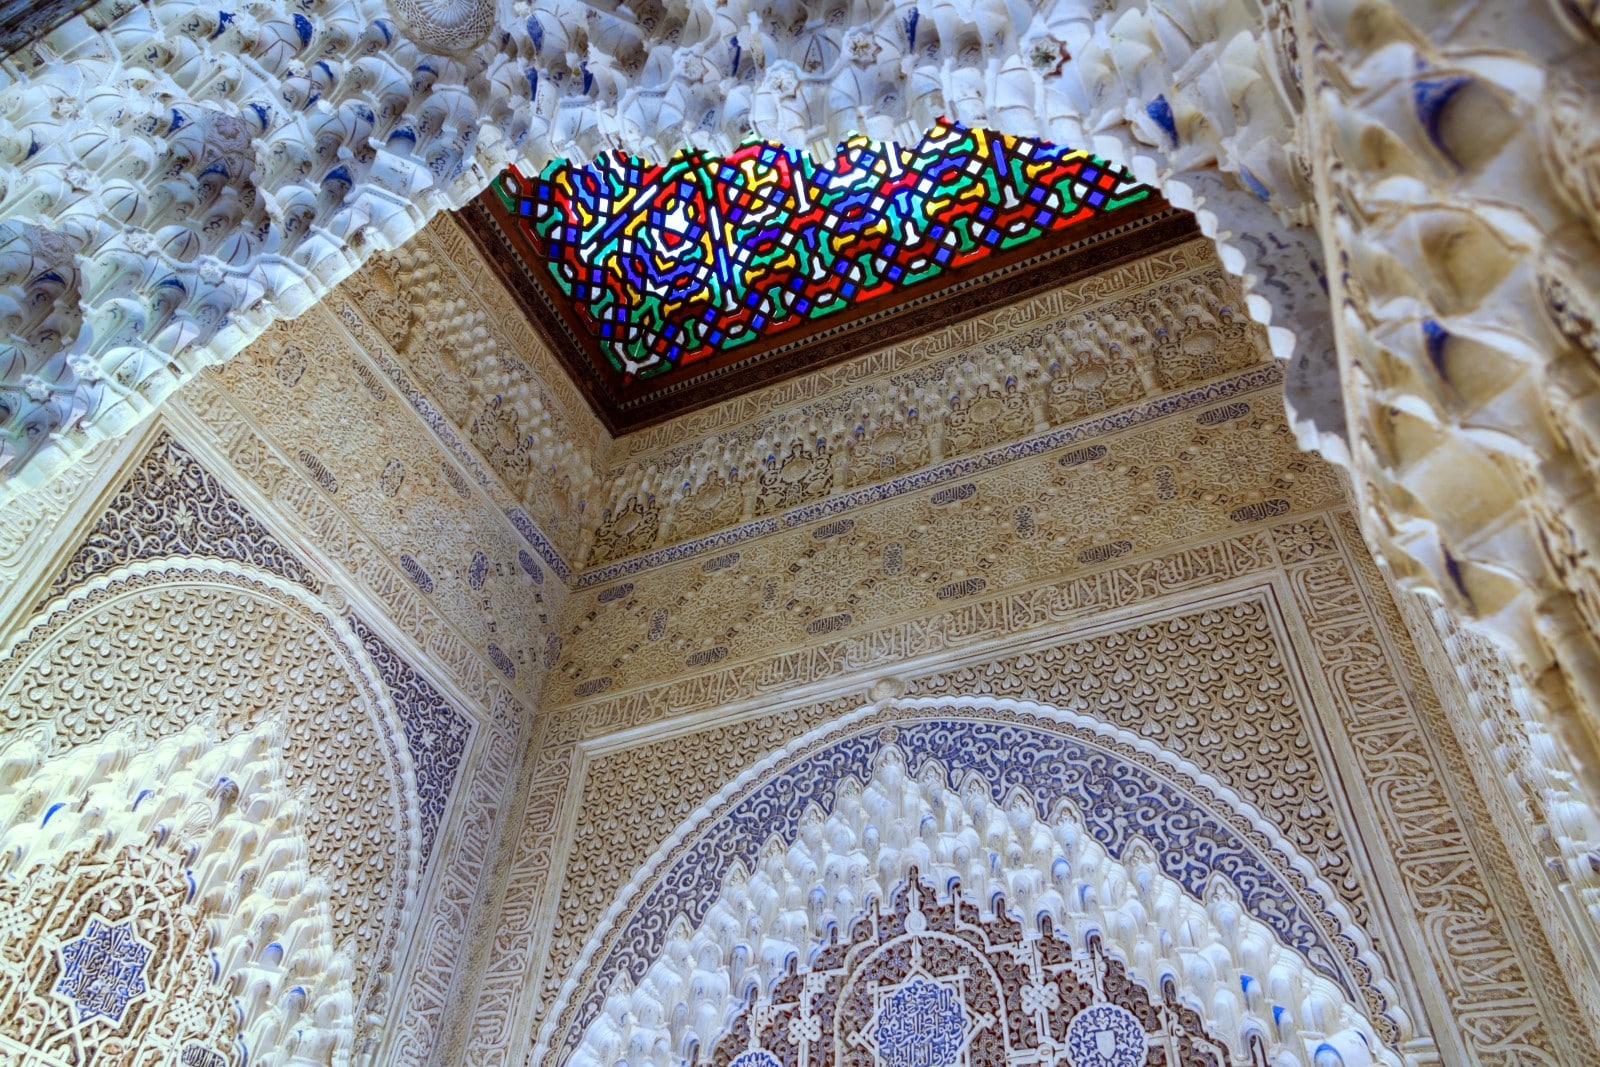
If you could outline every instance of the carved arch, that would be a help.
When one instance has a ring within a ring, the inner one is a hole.
[[[1342,911],[1309,864],[1224,786],[1143,741],[1092,720],[1031,704],[988,700],[880,702],[793,742],[747,770],[687,819],[621,891],[591,935],[542,1028],[531,1062],[589,1063],[657,1053],[682,1057],[713,1048],[740,1001],[766,996],[795,966],[805,973],[831,941],[911,878],[910,869],[988,919],[1013,923],[1031,939],[1058,930],[1082,953],[1093,938],[1150,991],[1171,980],[1175,997],[1212,1022],[1242,1062],[1252,1041],[1263,1041],[1271,1057],[1299,1040],[1351,1042],[1390,1063],[1411,1030],[1363,933]]]
[[[460,206],[506,164],[589,158],[614,147],[662,160],[686,144],[724,152],[752,133],[793,145],[832,147],[853,131],[912,140],[941,116],[1090,148],[1126,163],[1198,215],[1232,271],[1243,271],[1256,247],[1228,238],[1251,231],[1258,213],[1239,198],[1268,197],[1279,214],[1302,222],[1307,195],[1294,159],[1293,98],[1271,29],[1251,6],[1223,0],[1124,6],[1107,14],[1069,0],[1040,3],[1030,23],[1001,7],[895,1],[866,14],[811,4],[698,3],[667,13],[648,3],[632,18],[595,18],[584,0],[545,0],[500,10],[485,2],[333,0],[316,8],[265,2],[242,14],[183,0],[163,0],[98,26],[84,15],[28,53],[26,74],[0,92],[0,133],[15,150],[0,160],[0,188],[14,207],[0,226],[0,316],[13,340],[0,348],[0,499],[47,478],[97,440],[125,432],[203,366],[232,356],[273,320],[297,314],[379,250],[399,246],[440,210]],[[1315,274],[1269,266],[1247,282],[1258,318],[1278,303],[1286,282]],[[1181,177],[1215,165],[1241,177],[1231,185]],[[120,90],[136,73],[141,90],[125,101]],[[1275,329],[1287,341],[1283,307]]]
[[[398,711],[353,625],[309,590],[246,563],[160,557],[98,574],[50,600],[0,657],[0,685],[9,767],[27,782],[17,809],[32,817],[54,806],[89,804],[83,783],[101,780],[58,769],[103,766],[114,770],[103,789],[114,792],[131,780],[144,781],[156,754],[188,738],[184,757],[208,767],[202,751],[255,752],[265,743],[277,754],[269,772],[237,768],[238,781],[254,780],[264,792],[249,800],[248,811],[276,795],[305,840],[303,863],[288,844],[276,849],[257,832],[232,841],[214,834],[191,846],[188,863],[232,877],[249,866],[253,848],[265,849],[272,861],[251,876],[306,881],[311,901],[325,895],[329,926],[321,966],[344,981],[313,1005],[306,983],[289,980],[285,953],[265,961],[260,935],[276,905],[257,915],[249,895],[229,890],[210,902],[223,926],[242,921],[251,931],[235,965],[249,971],[244,1019],[292,1006],[338,1031],[347,1027],[357,1048],[386,1015],[401,933],[409,928],[422,874],[422,816],[417,777]],[[61,781],[81,796],[46,797],[46,781]],[[205,841],[221,843],[223,856],[205,854]],[[287,815],[262,815],[276,828]]]

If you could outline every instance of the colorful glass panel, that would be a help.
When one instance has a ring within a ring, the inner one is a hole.
[[[653,377],[940,276],[1151,196],[1124,170],[1086,152],[954,124],[940,124],[912,148],[852,137],[826,166],[799,151],[757,141],[721,157],[688,150],[660,167],[619,153],[580,167],[557,160],[532,181],[513,168],[494,183],[497,194],[547,261],[547,269],[610,364],[626,379]]]

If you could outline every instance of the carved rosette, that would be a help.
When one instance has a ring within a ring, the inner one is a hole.
[[[469,52],[485,41],[495,27],[495,5],[493,0],[387,0],[387,7],[408,38],[425,49],[449,53]]]

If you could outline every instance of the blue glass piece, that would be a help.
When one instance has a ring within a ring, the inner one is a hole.
[[[1414,107],[1419,121],[1434,144],[1445,157],[1459,167],[1459,162],[1442,140],[1440,127],[1443,114],[1452,100],[1471,80],[1467,75],[1452,75],[1434,79],[1418,79],[1412,86]]]
[[[1249,190],[1259,199],[1264,202],[1270,202],[1271,194],[1264,184],[1259,181],[1248,168],[1240,167],[1240,178]]]
[[[1172,108],[1164,95],[1158,95],[1146,105],[1145,109],[1147,114],[1167,135],[1173,145],[1177,144],[1179,140]]]

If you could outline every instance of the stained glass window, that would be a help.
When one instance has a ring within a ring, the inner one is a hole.
[[[496,193],[548,261],[547,269],[613,367],[628,380],[656,376],[951,272],[1150,196],[1126,171],[1086,152],[953,124],[937,125],[913,148],[852,137],[829,164],[817,164],[804,152],[755,141],[724,157],[687,150],[663,166],[615,153],[582,167],[557,161],[532,180],[512,169],[495,182]]]

